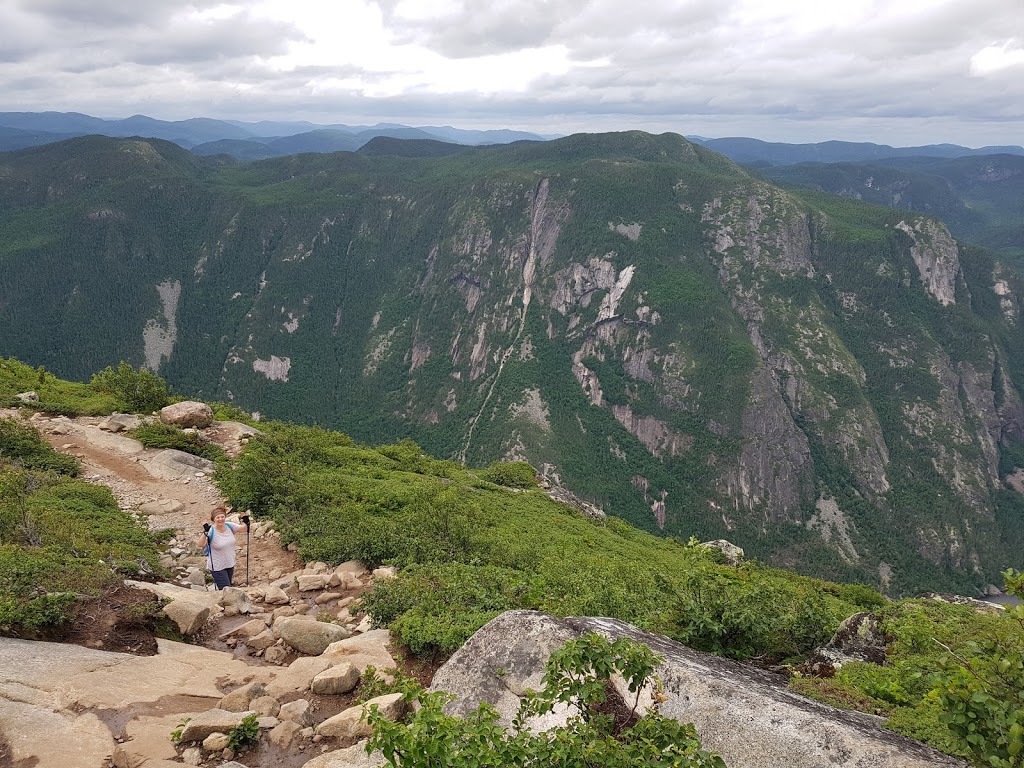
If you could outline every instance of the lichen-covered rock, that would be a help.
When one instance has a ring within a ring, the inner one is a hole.
[[[591,630],[612,638],[630,637],[650,646],[664,660],[656,670],[668,699],[659,706],[662,715],[694,724],[705,748],[719,752],[731,768],[864,768],[871,765],[887,768],[965,768],[965,764],[914,741],[882,730],[872,718],[838,710],[793,694],[777,675],[692,650],[661,636],[649,634],[618,620],[589,618],[557,619],[537,612],[513,611],[500,615],[480,630],[436,673],[431,690],[445,690],[457,697],[446,706],[449,713],[464,716],[474,711],[483,700],[497,707],[503,725],[510,725],[526,687],[539,688],[545,662],[553,650]],[[496,668],[505,671],[499,678]]]
[[[852,615],[843,621],[828,644],[816,650],[810,658],[810,663],[827,663],[837,668],[851,661],[859,661],[883,665],[886,660],[886,642],[878,619],[870,612],[861,612]]]
[[[723,539],[701,543],[702,546],[719,550],[725,558],[725,562],[729,565],[734,566],[738,565],[744,558],[744,550],[728,541]]]
[[[193,401],[185,401],[164,407],[160,412],[160,420],[165,424],[177,426],[183,428],[204,428],[210,426],[213,421],[213,413],[211,408],[205,403]]]

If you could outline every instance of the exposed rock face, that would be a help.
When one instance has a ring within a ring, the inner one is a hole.
[[[154,372],[158,370],[162,362],[171,356],[177,339],[177,329],[176,316],[182,287],[180,281],[168,279],[155,286],[161,302],[161,311],[158,318],[148,320],[143,330],[145,367]]]
[[[211,407],[204,403],[193,401],[184,401],[164,407],[160,412],[160,418],[163,423],[183,428],[204,428],[210,426],[213,421],[213,413]]]
[[[862,612],[853,615],[844,620],[829,643],[815,651],[811,658],[811,662],[825,662],[837,668],[848,662],[859,661],[883,665],[886,660],[886,640],[878,620],[872,613]]]
[[[744,550],[728,541],[723,539],[712,541],[702,543],[702,546],[719,550],[725,559],[725,562],[729,565],[736,566],[740,564],[744,558]]]
[[[431,689],[448,691],[458,697],[447,706],[452,714],[468,715],[484,700],[498,708],[502,724],[508,726],[526,687],[539,688],[545,661],[554,649],[590,630],[615,638],[627,636],[645,643],[666,660],[656,669],[668,698],[660,707],[662,714],[686,722],[693,722],[705,748],[719,752],[730,768],[806,768],[883,766],[887,768],[964,768],[964,763],[945,756],[921,744],[882,730],[873,719],[837,710],[793,694],[777,676],[687,648],[665,638],[643,632],[627,624],[609,619],[579,618],[560,620],[536,612],[514,611],[499,616],[476,633],[436,674]]]
[[[727,479],[727,490],[742,506],[763,508],[771,520],[789,519],[813,493],[812,467],[809,444],[806,436],[797,426],[781,395],[775,378],[766,367],[758,367],[751,384],[750,399],[744,411],[742,425],[744,440],[738,468],[735,477]]]
[[[958,246],[944,225],[932,219],[919,218],[910,225],[904,220],[895,226],[912,238],[911,254],[919,272],[920,278],[927,291],[943,305],[955,304],[956,280],[960,270]]]

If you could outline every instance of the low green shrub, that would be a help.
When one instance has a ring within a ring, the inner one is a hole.
[[[29,425],[12,418],[0,418],[0,458],[16,463],[24,468],[43,471],[51,471],[70,476],[76,476],[80,470],[78,462],[74,457],[61,454],[53,450],[49,444]]]
[[[600,765],[604,768],[627,768],[644,765],[670,765],[679,768],[726,768],[720,757],[703,750],[693,726],[663,716],[655,710],[638,717],[635,704],[610,695],[612,674],[623,676],[630,692],[638,694],[652,680],[654,667],[659,660],[647,647],[626,638],[612,642],[592,632],[553,653],[546,665],[543,691],[526,695],[510,729],[501,727],[496,709],[485,703],[466,719],[444,714],[443,707],[451,697],[443,692],[427,693],[417,687],[405,693],[405,699],[416,706],[408,724],[393,722],[372,707],[368,720],[374,731],[366,751],[380,750],[391,767],[426,768],[440,765],[455,768],[551,766],[555,768],[575,768]],[[563,725],[537,734],[526,725],[530,718],[546,715],[565,704],[579,713]]]
[[[136,370],[128,363],[122,360],[116,368],[110,366],[93,375],[90,385],[95,391],[112,395],[119,409],[137,413],[146,413],[161,409],[169,403],[168,388],[166,382],[158,376],[143,368]]]
[[[214,461],[222,460],[226,457],[220,446],[205,439],[198,434],[187,432],[175,426],[154,420],[144,422],[128,433],[148,448],[167,448],[179,450]]]
[[[259,742],[260,732],[259,718],[257,714],[253,713],[246,716],[227,734],[229,738],[228,749],[237,752],[255,745]]]
[[[489,482],[508,487],[527,489],[537,487],[536,470],[527,462],[520,461],[518,462],[495,462],[477,474],[480,478]]]

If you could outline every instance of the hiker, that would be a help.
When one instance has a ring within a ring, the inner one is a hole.
[[[203,533],[196,541],[197,546],[201,547],[209,559],[209,567],[217,590],[221,590],[231,585],[236,561],[236,543],[235,532],[247,532],[250,521],[249,514],[242,515],[240,524],[225,522],[229,509],[223,506],[217,506],[212,511],[210,516],[212,523],[203,523]]]

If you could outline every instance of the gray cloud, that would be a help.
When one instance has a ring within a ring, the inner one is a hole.
[[[973,77],[971,57],[990,45],[1024,45],[1024,19],[1019,0],[938,0],[912,13],[895,3],[874,4],[873,14],[843,18],[868,2],[852,0],[833,8],[822,2],[824,17],[812,25],[785,15],[775,5],[726,0],[625,2],[621,0],[496,0],[484,3],[457,2],[451,14],[417,20],[404,16],[399,0],[377,0],[387,31],[396,45],[418,46],[472,70],[475,57],[511,55],[524,50],[536,61],[547,61],[545,50],[564,50],[567,64],[534,79],[527,89],[496,93],[458,92],[413,78],[400,88],[390,86],[393,76],[416,66],[395,53],[393,72],[338,58],[338,64],[284,66],[274,61],[311,33],[291,21],[260,16],[259,0],[235,0],[240,11],[229,17],[191,13],[217,8],[222,0],[146,0],[134,3],[110,0],[9,0],[0,40],[0,103],[11,109],[72,109],[110,115],[147,111],[161,117],[303,118],[325,122],[371,122],[382,119],[566,131],[581,127],[644,127],[721,135],[749,134],[778,139],[872,138],[919,133],[921,140],[1020,143],[1024,118],[1024,66],[1012,64]],[[750,7],[763,18],[751,19]]]

